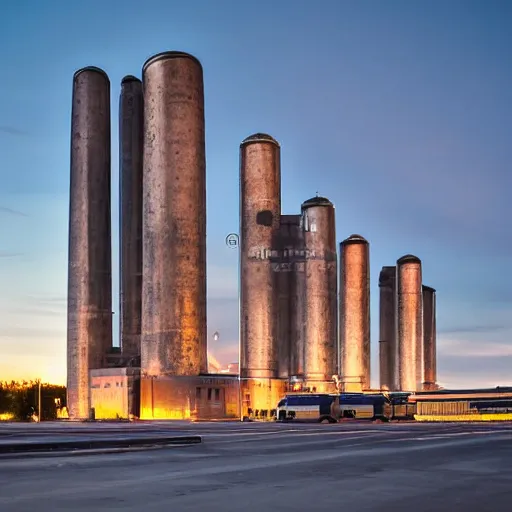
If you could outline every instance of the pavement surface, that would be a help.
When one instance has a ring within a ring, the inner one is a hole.
[[[400,512],[467,511],[511,512],[512,506],[512,424],[363,424],[255,424],[166,422],[122,425],[58,424],[0,426],[0,438],[35,435],[63,438],[100,435],[101,431],[109,431],[111,435],[147,435],[149,431],[202,436],[202,444],[118,453],[103,453],[10,458],[0,458],[0,511],[17,512],[32,511],[174,511],[249,512],[267,510],[287,512],[333,510]]]
[[[7,454],[29,454],[39,452],[73,451],[80,450],[101,450],[124,449],[138,447],[151,447],[155,446],[200,443],[200,436],[183,433],[178,430],[161,428],[157,425],[132,424],[72,423],[45,423],[39,424],[0,424],[0,457]]]

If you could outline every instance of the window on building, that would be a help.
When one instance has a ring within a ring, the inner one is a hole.
[[[220,389],[216,388],[215,391],[215,401],[220,401]]]
[[[196,387],[196,399],[199,400],[201,399],[201,387]]]
[[[309,231],[309,220],[306,212],[304,212],[301,219],[302,229],[303,227],[304,231]]]
[[[210,401],[212,400],[212,388],[208,388],[208,394],[207,398],[209,402]]]

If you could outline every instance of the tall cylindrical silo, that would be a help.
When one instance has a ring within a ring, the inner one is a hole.
[[[305,332],[302,320],[304,313],[304,302],[305,298],[303,290],[305,282],[304,277],[305,257],[304,234],[302,226],[302,215],[293,215],[294,222],[290,229],[290,235],[289,244],[287,248],[287,258],[290,263],[291,269],[289,280],[289,301],[290,341],[290,377],[304,378],[304,338]]]
[[[423,327],[424,331],[423,342],[423,374],[424,384],[423,386],[425,390],[435,390],[437,378],[436,361],[436,289],[423,285]]]
[[[203,70],[199,61],[191,55],[180,52],[166,52],[154,56],[147,60],[143,67],[144,101],[143,200],[142,328],[141,345],[141,369],[146,376],[172,375],[177,376],[196,375],[207,370],[206,305],[206,190]]]
[[[301,207],[305,249],[304,260],[304,270],[299,279],[303,279],[300,286],[303,294],[302,309],[298,313],[303,330],[304,358],[304,380],[309,384],[330,381],[337,372],[337,266],[335,220],[334,205],[327,199],[322,197],[315,197],[304,202]]]
[[[296,303],[293,297],[294,292],[295,270],[293,253],[296,246],[297,233],[300,229],[300,215],[280,215],[280,227],[276,248],[278,256],[274,262],[274,267],[278,299],[276,315],[277,327],[277,358],[278,366],[277,377],[282,378],[290,377],[295,324],[294,311]]]
[[[240,144],[240,271],[241,289],[240,306],[241,336],[240,355],[241,359],[240,374],[242,378],[277,378],[277,324],[276,317],[278,298],[275,273],[272,264],[272,253],[275,249],[280,226],[281,194],[280,159],[280,147],[277,141],[269,135],[258,133],[247,138]]]
[[[344,391],[351,392],[366,390],[370,388],[370,282],[369,245],[366,239],[359,235],[352,235],[340,244],[340,315],[340,372]]]
[[[398,350],[398,385],[400,390],[414,392],[422,389],[423,314],[422,277],[422,267],[420,259],[412,255],[405,255],[397,261],[397,271],[396,284],[397,288],[396,303],[397,340]]]
[[[125,76],[121,84],[119,122],[120,162],[119,160],[120,199],[120,342],[123,355],[140,356],[141,346],[141,312],[142,290],[142,173],[143,131],[143,94],[142,81],[132,76]]]
[[[396,371],[397,349],[395,334],[395,320],[396,266],[384,266],[381,271],[379,277],[379,290],[380,294],[379,311],[379,356],[380,378],[380,389],[396,390]]]
[[[73,78],[71,139],[71,166],[69,232],[67,352],[67,403],[70,419],[87,419],[90,413],[89,370],[103,367],[107,353],[112,344],[111,210],[110,81],[105,71],[89,66],[76,72]]]

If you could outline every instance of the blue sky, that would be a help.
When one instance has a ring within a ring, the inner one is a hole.
[[[0,378],[38,377],[63,383],[65,376],[67,247],[71,96],[72,74],[80,67],[92,65],[106,69],[112,84],[113,223],[114,291],[118,289],[118,186],[117,119],[120,82],[125,74],[140,76],[142,63],[152,54],[167,50],[183,50],[198,56],[204,66],[208,181],[208,276],[210,349],[223,363],[237,359],[237,252],[225,248],[225,235],[238,230],[238,146],[242,139],[258,130],[272,134],[282,145],[283,213],[297,213],[301,202],[318,192],[335,202],[338,242],[355,232],[370,240],[372,283],[372,382],[378,384],[378,274],[382,265],[392,265],[404,253],[414,253],[423,260],[424,282],[438,290],[438,378],[446,386],[512,384],[512,243],[510,191],[512,187],[512,3],[505,1],[344,1],[226,1],[66,1],[26,2],[3,0],[0,17],[0,59],[3,73],[0,82]],[[218,342],[211,339],[214,331],[221,333]],[[117,292],[113,307],[118,312]]]

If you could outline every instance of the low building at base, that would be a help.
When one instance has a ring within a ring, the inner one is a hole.
[[[189,420],[240,419],[239,379],[237,375],[219,374],[203,374],[196,376],[163,376],[157,377],[141,376],[140,368],[118,368],[91,370],[91,419],[101,420],[130,419],[153,420]]]
[[[271,420],[275,415],[276,408],[279,401],[286,392],[288,388],[288,379],[245,378],[241,379],[241,389],[242,411],[241,418],[264,420]]]
[[[91,402],[90,411],[90,419],[114,420],[135,418],[139,416],[140,392],[140,368],[121,367],[117,368],[110,368],[90,370],[90,398]]]
[[[512,421],[512,387],[499,387],[491,389],[451,390],[423,391],[410,395],[408,401],[416,405],[414,418],[418,421],[431,422],[441,422]]]
[[[277,403],[287,392],[296,391],[323,393],[337,392],[335,382],[290,382],[286,379],[245,378],[240,380],[238,375],[222,373],[216,374],[203,374],[196,376],[164,376],[154,377],[141,375],[140,368],[126,367],[91,370],[91,419],[102,420],[130,419],[153,420],[199,420],[244,419],[264,421],[274,420]]]
[[[195,420],[236,419],[240,418],[239,407],[239,391],[238,376],[222,374],[203,374],[196,376],[163,376],[157,377],[141,376],[141,385],[140,419],[146,420],[157,419],[172,420],[170,419]]]

